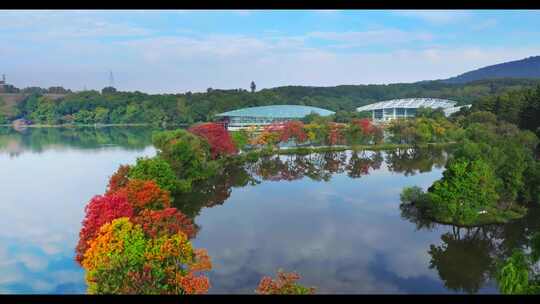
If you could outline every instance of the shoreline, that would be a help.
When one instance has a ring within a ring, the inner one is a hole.
[[[300,147],[280,148],[273,150],[256,149],[252,150],[243,151],[242,155],[246,156],[250,154],[252,155],[256,154],[261,156],[274,155],[303,154],[326,152],[354,151],[361,151],[365,150],[376,151],[392,150],[397,149],[422,148],[437,147],[435,148],[446,147],[458,144],[458,142],[449,142],[447,143],[429,143],[416,145],[412,144],[390,144],[362,145],[340,146]]]

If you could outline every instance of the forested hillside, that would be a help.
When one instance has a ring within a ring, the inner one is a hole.
[[[540,56],[536,56],[520,60],[503,63],[489,66],[465,73],[458,76],[443,80],[443,82],[450,83],[465,83],[478,80],[487,79],[507,78],[538,79],[540,78]]]
[[[39,93],[34,93],[16,105],[16,109],[0,114],[0,118],[9,121],[23,117],[37,124],[58,124],[73,123],[77,124],[112,123],[148,123],[163,124],[191,123],[211,120],[215,114],[230,110],[246,107],[281,104],[292,104],[316,106],[335,111],[353,111],[356,107],[383,100],[398,98],[423,97],[444,98],[457,101],[461,104],[470,104],[485,96],[501,94],[509,91],[535,87],[540,84],[540,80],[514,79],[499,79],[478,81],[466,84],[449,84],[436,81],[406,84],[372,85],[347,85],[332,87],[313,87],[291,86],[266,89],[253,93],[246,90],[210,90],[204,93],[196,93],[151,95],[139,92],[117,92],[113,89],[105,89],[101,92],[90,91],[71,93],[62,98],[54,100]]]

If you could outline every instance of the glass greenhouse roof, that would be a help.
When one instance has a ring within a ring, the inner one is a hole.
[[[226,112],[218,114],[216,116],[241,117],[254,117],[277,118],[302,118],[311,113],[316,113],[322,116],[326,116],[334,114],[335,112],[320,108],[316,107],[296,105],[273,105],[271,106],[265,106],[245,108]]]
[[[450,100],[443,99],[431,98],[409,98],[407,99],[397,99],[379,102],[371,104],[361,107],[357,108],[357,111],[367,111],[380,109],[391,108],[417,108],[421,107],[438,108],[448,108],[453,107],[458,103]]]

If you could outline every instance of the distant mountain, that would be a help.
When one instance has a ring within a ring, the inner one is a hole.
[[[540,79],[540,55],[519,60],[498,64],[485,67],[462,74],[458,76],[440,81],[447,83],[460,84],[478,80],[502,78],[519,78]]]

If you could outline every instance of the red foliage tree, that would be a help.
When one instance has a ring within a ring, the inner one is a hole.
[[[185,233],[188,238],[194,238],[196,234],[197,230],[191,219],[175,208],[169,208],[162,210],[144,210],[132,220],[135,224],[139,224],[148,236],[154,238],[166,235],[172,235],[181,232]]]
[[[363,135],[370,135],[374,133],[375,129],[370,119],[364,118],[363,119],[357,120],[356,119],[352,121],[352,124],[359,126],[362,131]]]
[[[130,165],[121,165],[115,173],[110,177],[107,189],[107,194],[115,192],[126,185],[128,181],[128,174],[130,169]]]
[[[237,153],[237,149],[229,133],[226,129],[222,124],[214,123],[204,123],[192,127],[187,130],[192,133],[203,138],[210,144],[210,149],[213,160],[219,156],[230,155]]]
[[[340,124],[334,123],[330,123],[328,126],[328,144],[331,145],[335,145],[342,144],[346,141],[343,134],[343,130],[344,126]]]
[[[169,192],[160,188],[153,180],[142,180],[134,179],[128,181],[125,187],[119,189],[116,193],[125,197],[127,201],[133,208],[135,215],[145,209],[151,209],[156,210],[169,208],[171,204]]]
[[[88,249],[88,242],[92,240],[97,234],[101,226],[118,218],[123,217],[127,217],[131,218],[133,215],[133,208],[128,202],[125,196],[120,194],[111,194],[103,196],[99,195],[92,198],[85,208],[86,215],[82,223],[82,227],[79,236],[79,242],[76,248],[76,260],[79,264],[82,262],[85,251]]]
[[[280,131],[280,141],[283,142],[288,142],[290,138],[293,138],[299,143],[305,142],[307,139],[307,135],[304,130],[304,124],[300,121],[288,121],[283,124],[283,128]]]

